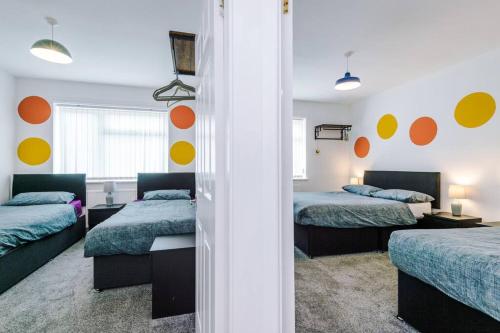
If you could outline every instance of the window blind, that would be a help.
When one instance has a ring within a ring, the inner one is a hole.
[[[55,173],[86,173],[88,179],[127,178],[135,178],[138,172],[168,172],[168,113],[164,112],[130,108],[98,107],[71,105],[56,105],[54,116],[54,136],[53,167]]]

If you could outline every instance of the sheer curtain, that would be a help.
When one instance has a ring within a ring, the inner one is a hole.
[[[306,178],[306,118],[294,118],[293,121],[293,178],[297,179]]]
[[[135,178],[138,172],[168,172],[168,112],[132,109],[63,105],[56,105],[54,117],[54,173],[86,173],[88,178],[100,179],[111,178]]]

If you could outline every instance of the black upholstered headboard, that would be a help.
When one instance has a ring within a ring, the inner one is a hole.
[[[171,189],[189,189],[190,191],[191,198],[195,197],[195,173],[139,173],[137,181],[137,198],[142,199],[145,192],[150,191],[156,190]]]
[[[440,208],[440,193],[441,189],[440,180],[440,172],[420,172],[398,171],[364,171],[364,184],[379,187],[385,189],[402,189],[416,191],[430,195],[436,199],[432,203],[432,208]]]
[[[13,177],[12,192],[12,196],[21,193],[29,192],[64,191],[74,193],[77,199],[82,202],[82,206],[86,206],[86,174],[14,174]]]

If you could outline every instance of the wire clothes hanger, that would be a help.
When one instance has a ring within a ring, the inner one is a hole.
[[[178,77],[178,73],[176,71],[176,78],[169,84],[154,91],[153,98],[157,101],[167,101],[167,107],[172,106],[181,101],[190,100],[195,100],[195,88],[182,82]],[[170,95],[166,95],[162,96],[162,94],[170,90],[174,89],[175,88],[174,92]],[[179,93],[183,93],[185,95],[180,95]]]

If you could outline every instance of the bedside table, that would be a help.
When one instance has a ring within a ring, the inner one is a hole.
[[[496,221],[498,222],[482,222],[477,224],[478,226],[485,227],[500,227],[500,222]]]
[[[458,228],[462,228],[481,227],[482,218],[465,215],[458,216],[454,216],[450,213],[446,212],[441,212],[436,214],[432,214],[424,213],[424,218],[418,222],[418,227],[426,229],[435,229]]]
[[[114,204],[110,206],[104,204],[100,204],[88,209],[88,215],[89,231],[98,224],[102,222],[118,212],[126,205],[124,204]]]

